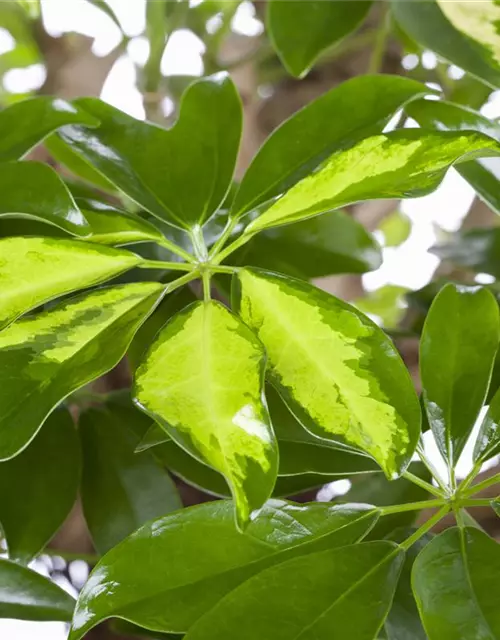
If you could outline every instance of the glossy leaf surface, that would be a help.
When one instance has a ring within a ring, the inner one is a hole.
[[[363,537],[377,519],[377,512],[366,506],[333,507],[327,504],[316,503],[301,505],[280,501],[270,501],[255,520],[250,523],[243,534],[234,525],[233,504],[228,501],[218,501],[188,508],[147,524],[106,555],[99,563],[82,591],[76,608],[70,640],[78,640],[91,628],[104,619],[116,616],[153,630],[177,633],[186,632],[192,624],[229,592],[247,579],[265,568],[294,556],[353,543]],[[113,588],[110,593],[106,587],[112,584]]]
[[[482,422],[476,441],[474,451],[474,459],[484,461],[488,460],[500,453],[500,388],[495,394],[491,400],[486,414]]]
[[[433,132],[416,129],[406,129],[367,138],[349,148],[333,154],[319,171],[303,179],[250,224],[247,229],[251,232],[302,220],[346,205],[365,200],[422,196],[437,188],[451,164],[473,158],[500,155],[500,144],[480,133],[470,132]]]
[[[241,640],[254,640],[257,634],[261,640],[315,640],[321,638],[340,640],[351,638],[358,640],[373,640],[383,623],[391,604],[405,554],[394,544],[389,542],[374,542],[325,551],[304,557],[295,558],[265,571],[249,580],[225,598],[196,624],[186,636],[187,640],[231,640],[237,636]]]
[[[423,127],[428,127],[443,130],[474,130],[479,131],[495,139],[500,141],[500,126],[472,109],[443,101],[433,101],[419,100],[406,106],[407,113]],[[456,169],[469,183],[474,188],[478,194],[496,213],[500,214],[499,180],[500,172],[500,158],[487,158],[458,164]]]
[[[423,399],[430,425],[443,456],[453,465],[457,462],[486,397],[500,334],[500,325],[497,301],[490,292],[481,288],[449,284],[442,288],[434,300],[426,319],[420,344],[420,369],[423,388]]]
[[[169,131],[154,125],[138,121],[97,99],[87,98],[76,101],[77,105],[98,119],[102,124],[97,128],[66,127],[60,133],[64,141],[68,144],[122,191],[154,215],[178,227],[188,229],[207,220],[223,201],[231,183],[241,132],[241,104],[235,87],[227,74],[220,73],[197,81],[188,88],[181,103],[179,120]]]
[[[266,348],[269,362],[267,376],[302,424],[315,435],[349,445],[368,454],[377,461],[388,477],[397,477],[408,465],[420,433],[420,407],[408,373],[392,343],[374,323],[350,305],[304,282],[253,269],[246,269],[239,272],[235,288],[234,302],[242,318],[256,333]]]
[[[47,222],[73,234],[80,236],[88,235],[90,230],[87,221],[64,184],[53,169],[44,164],[36,162],[11,162],[0,165],[0,191],[2,195],[0,202],[0,216],[11,217],[24,217],[33,218]]]
[[[412,80],[396,76],[375,75],[353,78],[321,96],[290,117],[272,133],[259,150],[245,174],[232,206],[232,216],[237,217],[284,192],[309,173],[336,150],[349,145],[366,136],[380,132],[395,112],[405,104],[415,98],[424,96],[430,92],[426,86]],[[333,112],[337,117],[330,117]]]
[[[104,554],[145,523],[182,507],[182,504],[173,481],[148,452],[134,453],[138,438],[112,406],[101,409],[89,409],[80,417],[79,428],[83,453],[83,471],[81,495],[85,519],[95,547],[100,554]]]
[[[243,247],[238,258],[240,263],[255,266],[306,279],[341,273],[363,273],[377,269],[381,264],[382,259],[379,245],[371,234],[367,232],[363,226],[352,217],[341,211],[334,211],[322,216],[309,219],[296,224],[272,229],[259,234]]]
[[[88,126],[93,126],[97,124],[97,120],[80,108],[61,99],[45,97],[36,97],[10,106],[0,112],[0,161],[4,162],[21,158],[37,144],[53,131],[62,126],[72,124],[80,124]]]
[[[98,284],[134,267],[141,262],[141,258],[129,252],[91,245],[69,240],[31,237],[13,237],[0,240],[0,254],[2,258],[0,265],[0,285],[1,289],[0,310],[0,329],[5,327],[25,312],[53,299],[73,291]]]
[[[71,620],[75,602],[72,597],[51,581],[38,573],[10,561],[0,558],[0,618],[13,618],[21,620],[42,621],[63,621],[67,622]]]
[[[238,521],[242,525],[247,522],[252,512],[259,509],[271,494],[276,477],[278,460],[277,449],[267,410],[262,400],[262,387],[264,371],[264,354],[262,346],[249,329],[219,302],[198,302],[175,316],[160,333],[136,373],[134,394],[138,404],[160,423],[176,442],[225,476],[235,497]]]
[[[114,367],[124,354],[135,332],[154,305],[162,290],[162,285],[154,283],[135,283],[127,285],[105,288],[60,304],[50,310],[20,320],[0,333],[0,460],[10,459],[24,449],[34,437],[53,408],[70,393]]]
[[[449,529],[432,540],[416,559],[412,574],[412,585],[425,629],[429,640],[442,640],[473,639],[496,640],[500,635],[500,610],[498,606],[498,592],[496,588],[496,582],[500,566],[500,546],[485,533],[476,528],[466,527],[464,529],[454,528]]]
[[[80,449],[75,427],[67,409],[59,408],[51,414],[41,430],[30,446],[12,460],[0,463],[0,487],[5,488],[0,494],[0,524],[8,549],[9,559],[26,563],[43,549],[65,520],[76,500],[80,478]]]
[[[432,51],[476,77],[494,88],[500,87],[500,66],[489,48],[474,38],[470,31],[472,24],[469,20],[465,31],[449,20],[450,13],[462,12],[464,6],[468,5],[472,7],[472,11],[481,14],[481,7],[488,6],[494,7],[494,2],[455,2],[449,3],[433,0],[422,2],[418,0],[401,1],[397,0],[391,0],[392,13],[404,31],[423,47]],[[484,26],[484,33],[494,33],[495,26],[486,22]],[[462,5],[455,8],[449,8],[451,4]],[[474,24],[477,29],[477,19]]]
[[[371,1],[361,1],[354,3],[347,1],[325,2],[321,0],[297,0],[293,2],[283,2],[279,0],[270,0],[267,9],[267,27],[274,47],[286,68],[293,75],[300,78],[304,76],[322,52],[329,47],[338,43],[358,27],[364,19],[371,7]]]

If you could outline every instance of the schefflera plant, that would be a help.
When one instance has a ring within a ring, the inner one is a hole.
[[[70,638],[76,640],[105,618],[118,617],[157,632],[187,634],[187,638],[254,638],[257,632],[244,624],[252,616],[261,638],[375,638],[390,609],[406,553],[451,509],[462,526],[441,544],[457,554],[457,567],[446,578],[473,576],[463,587],[463,601],[470,605],[478,595],[489,597],[484,575],[473,575],[466,551],[481,554],[492,540],[465,526],[463,507],[475,505],[470,485],[482,462],[498,451],[497,402],[493,401],[481,432],[474,471],[458,488],[453,470],[486,396],[498,339],[498,309],[488,290],[447,288],[437,297],[422,337],[422,374],[426,415],[451,473],[436,487],[406,470],[416,450],[428,465],[420,443],[421,409],[408,372],[388,335],[357,309],[299,278],[269,270],[269,255],[253,266],[246,258],[263,255],[258,239],[265,237],[269,247],[292,225],[335,212],[331,229],[344,229],[348,218],[339,208],[369,199],[421,196],[433,190],[452,164],[500,154],[500,144],[481,132],[417,129],[382,132],[394,113],[428,94],[427,87],[401,77],[369,76],[352,79],[304,108],[275,130],[256,155],[239,185],[232,184],[242,125],[241,103],[230,77],[220,74],[197,81],[184,94],[177,123],[169,130],[138,121],[93,97],[79,100],[69,107],[78,116],[37,134],[39,139],[58,129],[46,144],[69,168],[106,188],[118,189],[144,213],[139,215],[83,200],[80,207],[51,169],[50,206],[27,207],[17,189],[8,208],[50,224],[51,233],[0,239],[2,289],[0,351],[0,459],[9,465],[27,455],[56,415],[55,408],[68,396],[116,365],[128,351],[134,362],[133,396],[138,407],[155,421],[141,448],[170,439],[190,458],[223,475],[234,499],[175,512],[145,525],[117,546],[112,534],[100,547],[108,553],[101,559],[78,600]],[[326,443],[358,472],[380,469],[390,481],[404,477],[434,495],[435,500],[379,508],[366,505],[299,505],[271,499],[280,466],[279,447],[266,400],[265,380],[279,393],[307,442]],[[428,636],[458,638],[452,617],[436,626],[433,606],[436,583],[426,573],[442,553],[435,538],[417,558],[412,582]],[[17,615],[68,619],[69,600],[48,592],[38,609],[21,595],[31,593],[36,603],[40,587],[27,568],[2,560],[5,585],[21,585]],[[198,279],[202,284],[203,298],[181,307],[146,346],[135,335],[169,295]],[[392,541],[376,541],[379,516],[427,507],[440,509],[421,529]],[[232,308],[212,297],[215,278],[232,277]],[[46,544],[47,533],[15,547],[24,561]],[[164,253],[156,259],[122,248],[137,242],[154,243]],[[92,439],[92,425],[113,415],[85,415],[81,425],[84,448]],[[134,269],[147,270],[125,284],[100,285]],[[26,313],[59,297],[91,288],[32,314]],[[457,319],[452,332],[443,325],[451,304]],[[9,170],[21,177],[33,164],[20,161]],[[20,533],[5,534],[10,549]],[[375,539],[357,546],[369,533]]]

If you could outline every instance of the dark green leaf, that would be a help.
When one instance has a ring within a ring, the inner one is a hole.
[[[389,478],[397,476],[408,466],[420,433],[420,406],[409,375],[394,346],[383,332],[371,321],[355,308],[323,291],[301,281],[254,269],[246,269],[239,272],[234,289],[234,303],[244,321],[255,331],[266,348],[269,361],[267,375],[294,414],[311,433],[365,452],[378,462]]]
[[[500,155],[500,144],[483,134],[474,132],[435,132],[418,129],[405,129],[366,138],[353,146],[333,154],[321,169],[305,178],[297,184],[248,225],[246,232],[251,234],[267,228],[295,222],[360,201],[385,198],[418,197],[428,194],[438,186],[451,165],[476,158]]]
[[[277,128],[259,150],[245,174],[232,206],[232,216],[236,218],[263,203],[281,194],[307,175],[333,152],[358,140],[381,131],[394,113],[405,104],[413,99],[430,93],[429,89],[420,83],[402,77],[377,75],[357,77],[344,83],[321,96],[296,113]]]
[[[391,0],[391,6],[394,16],[404,30],[423,47],[430,50],[495,88],[500,87],[500,67],[497,54],[480,38],[476,38],[478,29],[497,41],[494,23],[487,23],[498,11],[493,2],[465,2],[457,0],[453,2],[430,0],[423,2],[419,0]],[[462,16],[460,22],[456,21],[453,16],[458,14]],[[468,16],[466,7],[468,3],[471,13]]]
[[[95,98],[87,98],[76,101],[77,105],[101,121],[99,128],[66,127],[59,133],[68,145],[126,194],[157,217],[181,228],[189,229],[206,221],[222,203],[231,183],[241,132],[241,104],[235,87],[227,74],[222,73],[199,80],[189,87],[183,98],[178,121],[169,131],[154,125],[138,121]]]
[[[500,336],[500,325],[497,301],[487,289],[449,284],[442,288],[434,300],[426,319],[420,344],[420,369],[423,388],[423,399],[430,425],[442,454],[452,467],[456,464],[470,434],[487,394],[496,352]]]
[[[198,622],[186,636],[187,640],[244,640],[295,640],[299,638],[306,640],[326,639],[333,640],[373,640],[382,626],[390,606],[404,559],[404,553],[393,543],[384,541],[348,546],[294,559],[270,568],[249,580],[227,596]]]
[[[500,279],[500,227],[494,227],[490,228],[476,228],[454,233],[448,242],[433,247],[429,250],[442,259],[464,268],[471,269],[476,272],[490,274]]]
[[[273,45],[287,70],[296,77],[303,77],[323,51],[333,45],[337,44],[360,25],[370,10],[372,2],[360,0],[354,3],[349,0],[326,1],[322,0],[296,0],[292,2],[284,2],[280,0],[269,0],[267,8],[267,26]]]
[[[485,117],[469,108],[446,102],[419,100],[407,106],[407,113],[418,122],[421,126],[443,130],[474,130],[479,131],[495,139],[500,141],[500,126],[496,123],[489,120]],[[457,164],[457,171],[465,178],[478,194],[496,213],[500,214],[500,158],[489,158]]]
[[[42,550],[63,523],[73,506],[76,499],[80,477],[80,449],[78,439],[71,415],[66,409],[59,408],[50,415],[40,432],[27,449],[12,460],[0,463],[0,487],[4,487],[0,494],[0,525],[6,540],[10,559],[26,563]]]
[[[140,264],[141,258],[129,252],[75,241],[46,238],[28,237],[11,237],[0,240],[0,254],[2,258],[0,265],[0,281],[2,292],[0,307],[0,329],[5,327],[25,312],[62,295],[106,281]]]
[[[10,561],[0,558],[0,618],[10,618],[35,621],[71,621],[75,602],[72,597],[48,579],[33,571]]]
[[[79,419],[83,456],[83,469],[81,493],[84,514],[95,547],[100,554],[104,554],[145,523],[182,507],[182,504],[173,481],[148,452],[133,453],[139,439],[111,406],[103,409],[89,409]]]
[[[486,414],[482,422],[475,445],[474,452],[474,460],[483,462],[492,458],[500,453],[500,389],[498,389],[491,400]]]
[[[64,184],[53,169],[44,164],[36,162],[11,162],[0,165],[0,191],[2,195],[0,202],[0,216],[11,217],[25,217],[45,221],[77,236],[86,236],[91,232],[87,221]]]
[[[334,211],[320,217],[316,217],[296,224],[268,230],[256,236],[241,250],[241,254],[238,258],[241,263],[256,266],[307,279],[342,273],[363,273],[377,269],[381,264],[382,259],[379,245],[370,233],[356,220],[342,211]]]
[[[425,630],[430,640],[494,640],[500,636],[500,609],[498,605],[497,577],[500,571],[500,546],[485,533],[476,528],[466,527],[449,529],[432,540],[419,555],[414,564],[412,575],[412,585]]]
[[[195,303],[176,315],[159,334],[136,372],[134,396],[139,406],[148,412],[180,446],[224,475],[230,485],[236,504],[238,522],[243,526],[254,511],[258,510],[271,495],[277,474],[278,452],[267,410],[262,400],[262,392],[265,358],[262,346],[251,331],[234,315],[217,301]]]
[[[179,633],[187,631],[192,624],[229,592],[253,575],[266,568],[295,556],[353,543],[363,537],[377,519],[377,511],[367,506],[334,507],[323,503],[303,505],[271,500],[242,534],[234,525],[233,504],[228,501],[219,501],[188,508],[147,524],[106,555],[99,563],[80,595],[69,640],[78,640],[100,621],[116,616],[152,630]]]
[[[0,333],[0,460],[6,460],[20,453],[35,436],[48,415],[67,395],[114,367],[123,356],[135,332],[156,303],[164,287],[155,283],[135,283],[101,289],[60,304],[50,310],[20,320]]]
[[[79,124],[87,126],[94,126],[99,123],[95,118],[78,107],[58,98],[36,97],[13,105],[0,112],[0,161],[4,162],[21,158],[48,135],[60,127],[71,124]]]

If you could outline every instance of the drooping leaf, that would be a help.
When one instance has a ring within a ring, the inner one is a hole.
[[[0,191],[2,195],[0,202],[0,217],[28,217],[47,222],[72,234],[80,236],[85,236],[89,234],[90,230],[87,220],[77,206],[70,193],[54,170],[47,165],[36,162],[11,162],[0,165]]]
[[[0,240],[0,254],[2,258],[0,265],[0,330],[24,313],[59,296],[106,281],[136,266],[141,262],[141,258],[129,252],[68,240],[31,237],[13,237]]]
[[[377,269],[382,261],[380,247],[372,235],[365,230],[363,226],[352,217],[341,211],[334,211],[320,217],[316,217],[296,224],[268,230],[256,236],[242,248],[240,257],[236,256],[241,263],[256,266],[307,279],[342,273],[363,273]]]
[[[188,508],[147,524],[106,555],[99,563],[81,593],[76,608],[70,640],[79,640],[90,629],[101,621],[116,616],[152,630],[183,634],[207,611],[229,592],[253,575],[266,568],[295,556],[353,543],[363,537],[377,519],[377,511],[367,506],[334,507],[324,503],[301,505],[279,501],[270,501],[242,534],[235,526],[232,502],[218,501]],[[105,587],[113,583],[111,593]]]
[[[247,226],[247,233],[253,233],[268,228],[302,220],[353,203],[366,200],[385,198],[418,197],[428,194],[438,186],[449,167],[455,163],[480,157],[500,156],[500,144],[483,134],[474,132],[435,132],[418,129],[404,129],[367,138],[347,149],[334,153],[320,170],[302,180]]]
[[[477,273],[488,273],[500,279],[500,228],[496,227],[476,228],[454,232],[448,242],[431,247],[430,252],[455,265],[472,270]]]
[[[9,618],[34,621],[62,621],[67,622],[71,621],[75,602],[72,597],[48,579],[41,575],[16,563],[0,558],[0,618]]]
[[[135,332],[155,304],[163,289],[160,283],[135,283],[102,289],[60,304],[50,310],[20,320],[0,333],[0,460],[7,460],[21,452],[34,437],[49,414],[67,395],[114,367],[123,356]]]
[[[432,534],[426,534],[410,547],[406,553],[406,557],[395,593],[391,609],[385,623],[385,629],[388,640],[428,640],[420,619],[411,584],[411,574],[414,563],[418,555],[433,538]],[[394,532],[389,538],[400,544],[413,533],[415,529],[401,528]]]
[[[145,242],[160,242],[164,239],[161,231],[150,222],[139,216],[120,210],[101,202],[90,200],[77,200],[89,225],[89,237],[85,239],[93,243],[108,245],[124,245]]]
[[[348,546],[293,559],[264,571],[246,582],[226,597],[194,625],[187,635],[186,640],[231,640],[237,637],[241,640],[254,640],[257,636],[262,640],[314,640],[318,639],[341,640],[348,638],[359,640],[373,640],[382,626],[390,606],[404,559],[404,553],[393,543],[384,541]]]
[[[487,18],[483,23],[484,33],[495,34],[495,24],[489,23],[491,12],[484,7],[494,7],[494,2],[490,0],[483,2],[448,2],[433,0],[422,2],[418,0],[391,0],[392,13],[402,28],[419,44],[458,66],[495,89],[500,87],[500,64],[485,41],[477,40],[470,28],[477,29],[478,21],[482,23],[481,12]],[[468,17],[466,29],[462,30],[464,22],[457,23],[456,19],[450,20],[450,15],[463,12],[464,5],[470,6],[472,12],[479,12],[473,22]],[[456,4],[456,9],[450,7]]]
[[[78,439],[71,415],[66,409],[58,408],[47,420],[43,428],[27,449],[13,459],[0,464],[0,526],[7,544],[9,559],[26,563],[43,549],[65,520],[76,500],[80,478],[80,449]]]
[[[433,101],[419,100],[414,103],[407,105],[406,112],[423,127],[429,127],[442,130],[477,130],[499,141],[500,141],[500,126],[477,112],[466,107],[443,101]],[[479,195],[496,213],[500,214],[500,197],[499,192],[500,158],[486,158],[457,164],[457,170]],[[461,4],[458,2],[446,4]]]
[[[487,393],[500,336],[500,322],[497,302],[489,291],[480,287],[470,287],[459,285],[449,284],[442,288],[434,300],[426,319],[420,344],[420,370],[423,388],[423,399],[430,425],[442,454],[452,467],[456,464],[471,432]]]
[[[99,123],[95,118],[82,109],[59,98],[37,97],[13,104],[0,112],[0,161],[5,162],[21,158],[48,135],[60,127],[72,124],[79,124],[87,126],[94,126]]]
[[[498,591],[496,587],[496,577],[500,569],[500,546],[485,533],[476,528],[468,527],[461,529],[455,527],[447,530],[432,540],[419,555],[414,564],[412,575],[412,585],[425,630],[429,640],[485,639],[492,640],[500,637],[500,610],[498,606]]]
[[[182,507],[182,504],[173,481],[148,452],[133,453],[139,439],[110,405],[102,409],[90,408],[79,419],[83,456],[83,470],[81,496],[85,519],[95,547],[100,554],[104,554],[145,523]]]
[[[420,431],[420,407],[410,377],[393,344],[377,326],[354,307],[306,283],[255,269],[244,269],[239,272],[234,292],[234,302],[242,318],[256,333],[266,348],[269,361],[267,375],[294,414],[311,433],[361,450],[375,459],[389,478],[397,477],[410,462]]]
[[[198,302],[176,315],[159,334],[136,372],[134,395],[138,404],[160,423],[176,442],[224,475],[231,487],[236,503],[238,522],[242,525],[247,522],[253,511],[258,510],[271,495],[276,477],[278,460],[276,443],[266,408],[262,401],[262,388],[264,369],[264,353],[261,345],[250,330],[221,304],[216,302]]]
[[[122,191],[157,217],[180,228],[189,229],[206,221],[222,203],[230,186],[238,149],[241,130],[241,104],[235,87],[227,74],[221,73],[197,81],[188,88],[182,100],[178,122],[168,131],[154,125],[138,121],[95,98],[76,100],[76,105],[100,120],[100,126],[94,129],[73,126],[62,129],[60,135],[67,144]]]
[[[429,94],[430,90],[418,82],[397,76],[369,75],[351,79],[314,100],[283,123],[269,136],[254,158],[244,176],[234,200],[231,215],[236,218],[281,194],[309,173],[336,150],[350,145],[364,137],[381,132],[385,125],[398,109],[411,100]]]
[[[351,2],[344,0],[329,2],[321,0],[296,0],[292,2],[283,2],[279,0],[269,0],[267,8],[267,26],[271,40],[278,55],[289,72],[299,78],[304,76],[324,50],[340,42],[360,25],[370,10],[372,3],[368,1]]]
[[[486,414],[482,422],[476,441],[474,451],[474,461],[486,461],[500,453],[500,389],[498,389],[491,400]]]

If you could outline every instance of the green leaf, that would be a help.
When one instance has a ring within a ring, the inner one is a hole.
[[[349,638],[360,640],[373,640],[382,626],[390,606],[404,559],[404,553],[393,543],[384,541],[344,547],[293,559],[265,571],[247,581],[227,596],[201,619],[188,633],[185,640],[233,640],[236,636],[240,640],[294,640],[300,638],[307,640],[320,639],[339,640]]]
[[[483,23],[489,34],[495,33],[494,23],[487,24],[491,17],[490,11],[484,11],[484,7],[493,6],[495,2],[470,2],[471,11],[478,14],[473,21],[467,16],[466,31],[462,30],[464,23],[461,19],[457,25],[456,16],[459,11],[465,17],[464,9],[466,2],[445,2],[412,0],[408,1],[391,0],[391,8],[394,16],[404,30],[425,49],[429,49],[445,59],[461,68],[494,88],[500,87],[500,66],[496,57],[490,49],[474,37],[478,24],[477,18],[482,21],[481,12],[487,20]],[[448,18],[455,15],[451,22]],[[473,26],[475,33],[470,33]],[[498,13],[498,8],[492,10]]]
[[[444,286],[434,300],[426,319],[420,344],[420,370],[423,388],[423,399],[430,425],[442,454],[451,466],[455,465],[465,445],[486,397],[500,337],[500,322],[497,302],[489,291],[480,287],[470,287],[459,285],[449,284]]]
[[[156,283],[136,283],[101,289],[65,302],[49,310],[20,320],[0,333],[0,460],[10,459],[22,451],[34,437],[47,417],[58,403],[74,391],[114,367],[123,356],[134,334],[162,293],[163,286]]]
[[[491,400],[486,414],[481,424],[475,445],[474,452],[474,460],[483,462],[492,458],[500,453],[500,389],[498,389]]]
[[[163,234],[155,225],[141,217],[115,208],[100,201],[79,199],[78,203],[81,208],[90,227],[90,236],[84,240],[99,244],[110,245],[124,245],[145,242],[161,242],[164,238]]]
[[[353,479],[352,489],[338,499],[338,502],[376,504],[381,507],[417,502],[428,499],[428,492],[405,478],[389,481],[382,474]],[[387,537],[400,527],[411,527],[419,515],[419,511],[409,511],[395,514],[387,515],[380,519],[370,534],[370,539],[381,539]],[[429,482],[431,478],[430,474],[424,465],[419,462],[413,462],[410,466],[409,470],[418,477]]]
[[[99,562],[81,593],[76,608],[70,640],[79,640],[90,629],[103,620],[116,616],[152,630],[183,634],[224,596],[250,577],[266,568],[295,556],[353,543],[363,537],[377,519],[377,511],[365,505],[342,507],[319,503],[301,505],[280,501],[270,501],[242,534],[235,526],[232,502],[219,501],[188,508],[147,524],[110,552]]]
[[[90,409],[83,413],[79,421],[83,455],[83,471],[81,493],[84,515],[95,547],[100,554],[104,554],[145,523],[182,507],[181,501],[174,484],[166,472],[159,466],[149,452],[133,453],[139,439],[110,405],[101,409]]]
[[[181,103],[179,120],[169,131],[155,125],[138,121],[95,98],[86,98],[75,101],[78,106],[100,120],[100,127],[91,130],[81,127],[66,127],[59,133],[67,144],[122,191],[157,217],[180,228],[189,229],[206,221],[222,203],[231,184],[241,133],[241,103],[235,87],[227,74],[221,73],[197,81],[188,88]]]
[[[2,295],[0,306],[0,329],[5,327],[24,313],[59,296],[106,281],[140,264],[141,258],[129,252],[69,240],[29,237],[13,237],[0,240],[0,254],[2,258],[0,265],[0,280]]]
[[[136,373],[134,394],[138,404],[157,420],[178,444],[223,474],[231,487],[236,503],[236,515],[240,525],[244,525],[254,511],[259,509],[270,496],[276,479],[278,460],[277,449],[267,410],[262,401],[262,387],[264,371],[264,352],[262,346],[248,328],[221,304],[216,302],[198,302],[176,315],[159,334]]]
[[[385,623],[385,629],[388,640],[428,640],[421,623],[411,584],[411,574],[414,563],[418,555],[433,538],[432,534],[426,534],[410,547],[406,553],[406,557],[395,593],[391,609]],[[398,543],[402,542],[414,533],[414,529],[403,528],[397,530],[391,535],[390,539]]]
[[[234,293],[235,305],[242,318],[256,333],[266,348],[269,361],[267,374],[270,381],[302,424],[315,435],[348,445],[369,454],[378,463],[389,478],[398,477],[408,465],[420,433],[420,406],[409,375],[393,344],[375,324],[353,307],[329,294],[301,281],[253,269],[239,271]]]
[[[377,316],[385,329],[392,328],[396,328],[405,315],[407,305],[405,301],[404,297],[408,290],[407,288],[390,284],[381,287],[371,292],[367,292],[364,296],[353,301],[356,307],[364,313],[373,316]]]
[[[500,499],[495,499],[497,500],[492,501],[491,505],[496,514],[500,517]]]
[[[10,618],[33,621],[62,621],[67,622],[71,621],[75,602],[72,597],[48,579],[33,571],[10,561],[0,558],[0,618]]]
[[[442,130],[474,130],[479,131],[498,141],[500,140],[500,126],[472,109],[443,101],[435,101],[419,100],[406,107],[406,112],[422,126]],[[500,215],[500,197],[499,192],[500,158],[489,158],[458,164],[456,169],[469,184],[475,189],[478,194],[496,213]]]
[[[0,202],[0,216],[11,217],[25,217],[44,221],[75,235],[84,236],[89,235],[90,229],[87,221],[79,209],[70,193],[55,171],[47,165],[36,162],[11,162],[0,165],[0,191],[2,195]]]
[[[382,221],[377,230],[382,235],[384,247],[395,247],[400,245],[408,239],[412,229],[412,222],[405,214],[397,210],[385,217]]]
[[[87,126],[95,126],[99,121],[79,107],[58,98],[37,97],[13,104],[0,112],[0,161],[4,162],[21,158],[48,135],[60,127],[72,124],[79,124]]]
[[[0,484],[5,490],[0,493],[0,524],[8,549],[9,559],[27,563],[44,548],[63,523],[75,503],[80,479],[81,456],[79,442],[71,416],[66,409],[60,408],[51,414],[39,433],[27,449],[12,460],[0,463]]]
[[[367,136],[380,132],[398,109],[411,100],[431,92],[426,86],[412,80],[396,76],[375,75],[353,78],[314,100],[283,123],[272,133],[262,146],[246,171],[232,206],[232,217],[237,218],[261,204],[281,194],[307,175],[333,152]]]
[[[500,228],[496,227],[488,228],[475,228],[454,233],[448,242],[431,247],[430,251],[441,259],[461,267],[472,270],[477,273],[488,273],[500,279]]]
[[[485,533],[476,528],[468,527],[461,529],[455,527],[447,530],[432,540],[416,559],[412,574],[412,585],[425,630],[430,640],[475,640],[481,638],[494,640],[500,636],[500,610],[498,606],[497,576],[500,569],[500,546]]]
[[[361,1],[354,3],[347,1],[326,2],[322,0],[296,0],[292,2],[283,2],[279,0],[269,0],[267,8],[267,28],[274,47],[287,70],[293,75],[299,78],[304,77],[323,51],[339,42],[360,26],[371,8],[372,1]]]
[[[371,234],[366,231],[362,225],[349,215],[341,211],[334,211],[320,217],[316,217],[296,224],[268,230],[254,237],[241,251],[239,259],[241,263],[252,265],[307,279],[342,273],[363,273],[377,269],[382,261],[380,247]]]
[[[387,198],[418,197],[428,194],[437,187],[452,164],[480,157],[500,155],[500,144],[478,132],[434,132],[417,129],[406,129],[367,138],[349,148],[333,154],[321,169],[301,181],[248,225],[246,232],[254,233],[267,228],[299,221],[346,205],[365,200]]]

